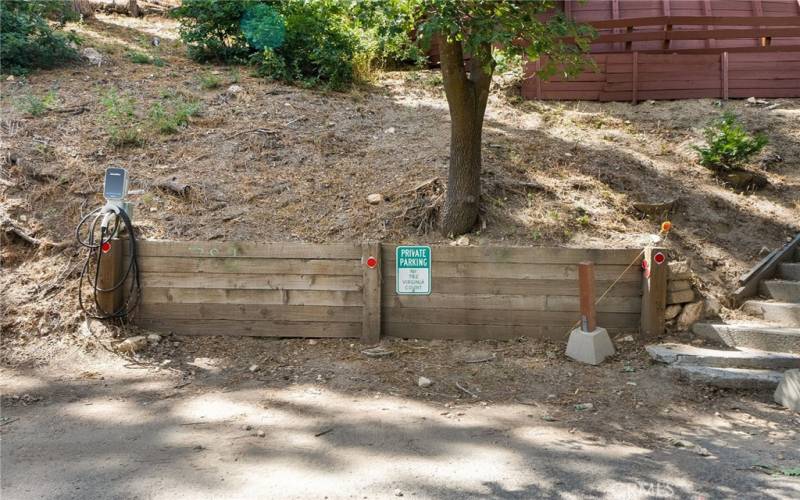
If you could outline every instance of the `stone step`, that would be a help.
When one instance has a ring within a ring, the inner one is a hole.
[[[678,365],[670,365],[668,369],[683,379],[692,382],[701,383],[727,389],[755,389],[760,390],[776,388],[784,376],[782,372],[770,370],[761,370],[734,368],[709,367],[677,364]]]
[[[800,368],[800,354],[777,353],[755,350],[723,350],[702,348],[689,345],[677,344],[659,344],[646,346],[646,350],[654,360],[669,364],[689,365],[713,367],[776,370],[782,370]]]
[[[800,328],[794,328],[750,322],[730,322],[726,324],[696,323],[692,326],[692,332],[697,336],[713,342],[719,342],[734,348],[745,348],[776,352],[800,354]]]
[[[769,322],[775,323],[783,326],[800,327],[800,303],[775,302],[767,301],[751,300],[744,303],[742,309],[746,313],[763,319]]]
[[[778,274],[781,278],[785,280],[789,280],[800,281],[800,263],[796,262],[790,263],[780,263],[778,270]]]
[[[800,303],[800,281],[774,280],[765,280],[760,283],[760,293],[764,296],[778,301],[796,303]]]

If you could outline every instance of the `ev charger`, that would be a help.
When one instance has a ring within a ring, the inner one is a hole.
[[[104,182],[104,197],[109,202],[120,202],[126,197],[128,190],[128,174],[126,169],[117,167],[108,167],[106,170]]]
[[[132,204],[126,201],[128,190],[128,173],[126,169],[117,167],[108,167],[105,172],[103,191],[105,204],[84,215],[76,228],[76,238],[80,245],[87,249],[87,256],[80,277],[78,292],[78,301],[81,308],[89,317],[100,319],[125,318],[138,305],[141,294],[137,253],[136,237],[132,222]],[[112,250],[112,245],[127,245],[128,263],[124,265],[122,274],[111,285],[101,280],[101,268],[108,265],[116,265],[103,256]],[[100,301],[100,294],[108,294],[120,289],[130,282],[130,289],[124,304],[117,306],[116,301],[112,301],[113,307],[107,310],[105,300]],[[84,288],[86,284],[91,289],[92,300],[84,300]],[[118,231],[125,231],[125,238],[114,240],[120,236]]]
[[[103,193],[106,203],[102,211],[106,214],[100,227],[107,227],[112,213],[117,215],[120,211],[124,211],[132,220],[132,205],[125,200],[128,193],[128,183],[129,179],[127,170],[120,167],[108,167],[105,173]]]

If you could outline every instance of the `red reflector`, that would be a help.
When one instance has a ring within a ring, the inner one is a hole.
[[[105,242],[101,244],[101,249],[103,253],[108,253],[111,249],[111,243],[109,242]]]
[[[648,263],[648,261],[644,260],[643,260],[641,264],[643,270],[647,270],[649,266]]]
[[[375,268],[377,265],[377,260],[375,257],[369,256],[365,264],[371,269]]]
[[[656,264],[662,264],[665,262],[666,258],[664,254],[660,252],[658,252],[653,257]]]

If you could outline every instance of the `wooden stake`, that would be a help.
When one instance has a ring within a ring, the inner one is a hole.
[[[585,332],[591,332],[595,331],[597,327],[596,316],[594,266],[594,262],[582,262],[578,264],[580,304],[582,330]]]
[[[117,284],[122,275],[122,263],[123,251],[122,246],[126,240],[112,239],[110,250],[102,255],[100,259],[100,268],[97,283],[98,288],[106,289],[111,288]],[[100,314],[112,314],[120,308],[122,303],[122,292],[123,287],[120,287],[111,292],[98,292],[97,297],[101,309]]]
[[[642,290],[642,299],[640,333],[644,337],[650,337],[662,335],[665,328],[665,315],[667,288],[667,264],[666,260],[660,264],[654,263],[654,256],[663,250],[647,248],[644,254],[644,259],[647,263],[647,269],[643,269]]]
[[[381,252],[381,244],[377,242],[362,243],[362,256],[361,263],[363,270],[363,310],[361,343],[373,345],[379,343],[381,334],[381,269],[382,265]],[[373,269],[368,266],[369,258],[377,259],[377,264]]]

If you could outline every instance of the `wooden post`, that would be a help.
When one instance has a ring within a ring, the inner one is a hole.
[[[361,261],[363,272],[363,306],[361,343],[373,345],[380,341],[381,331],[381,244],[377,242],[362,243],[362,257]]]
[[[632,104],[637,104],[638,100],[638,57],[639,53],[637,51],[632,53],[632,64],[633,62],[632,71]]]
[[[640,332],[643,337],[652,337],[664,334],[668,267],[665,257],[660,263],[655,263],[657,254],[665,255],[662,249],[647,248],[644,253],[644,259],[647,264],[647,268],[643,269],[642,290],[642,299]]]
[[[728,100],[729,96],[729,71],[728,52],[726,51],[721,54],[722,61],[721,59],[722,86],[722,100]]]
[[[101,289],[108,289],[114,287],[122,277],[123,267],[122,261],[123,255],[123,250],[122,246],[125,240],[113,239],[111,242],[111,249],[106,253],[101,253],[99,274],[97,280],[97,286]],[[122,286],[111,292],[98,292],[97,297],[98,303],[101,309],[99,313],[103,315],[112,314],[118,310],[122,304],[122,297],[123,287]]]
[[[581,320],[581,327],[584,332],[591,332],[595,331],[597,327],[596,314],[595,284],[594,262],[582,262],[578,264],[580,302]]]

